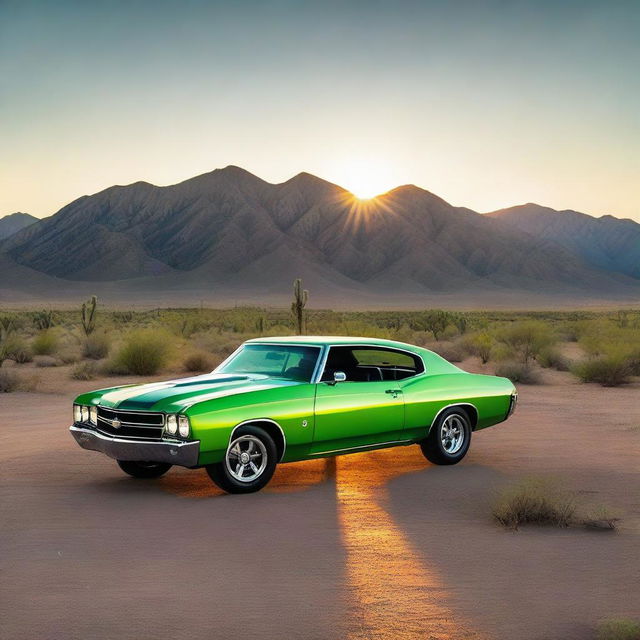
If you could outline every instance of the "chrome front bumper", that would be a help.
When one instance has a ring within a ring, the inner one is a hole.
[[[178,442],[152,442],[137,440],[131,440],[109,437],[87,428],[73,425],[70,429],[71,434],[82,448],[100,452],[116,460],[135,461],[162,462],[188,467],[194,467],[198,465],[199,447],[200,441]]]

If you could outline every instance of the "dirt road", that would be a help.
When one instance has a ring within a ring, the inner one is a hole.
[[[639,615],[640,483],[640,389],[636,386],[618,389],[572,384],[560,377],[553,384],[521,388],[520,408],[510,422],[474,435],[470,453],[462,464],[450,468],[434,467],[424,460],[415,446],[281,466],[268,490],[248,496],[225,496],[210,483],[205,472],[173,469],[160,480],[142,481],[124,476],[111,459],[79,449],[67,432],[73,393],[17,393],[0,395],[1,552],[0,636],[3,640],[140,638],[201,639],[227,638],[376,639],[480,638],[513,639],[591,638],[593,625],[602,617]],[[526,528],[515,533],[498,528],[490,519],[489,506],[494,489],[528,473],[559,475],[588,502],[619,510],[623,522],[618,533]]]

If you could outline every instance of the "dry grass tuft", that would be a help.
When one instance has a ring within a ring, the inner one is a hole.
[[[205,352],[199,351],[188,355],[185,359],[183,364],[186,371],[191,372],[209,372],[214,368],[213,359],[210,355]]]
[[[495,375],[507,378],[515,383],[528,384],[539,384],[541,380],[539,374],[533,369],[531,365],[515,361],[505,361],[500,363],[496,366]]]
[[[566,489],[559,479],[546,477],[525,477],[518,482],[507,487],[498,494],[492,507],[492,514],[495,520],[507,527],[515,529],[524,524],[548,525],[562,527],[576,525],[602,531],[611,531],[616,529],[619,518],[604,506],[587,508],[579,504],[575,493]]]
[[[12,392],[18,390],[20,384],[20,380],[17,374],[7,369],[0,369],[0,393],[5,393]]]
[[[78,380],[94,380],[98,375],[98,368],[95,362],[80,362],[73,367],[69,375],[71,379]]]
[[[562,527],[569,526],[575,513],[576,503],[575,495],[562,488],[558,482],[552,479],[544,478],[529,477],[503,490],[498,496],[493,504],[492,513],[494,519],[504,526],[516,529],[523,524],[552,525]]]
[[[577,364],[572,368],[572,372],[583,382],[593,382],[601,384],[603,386],[617,386],[628,383],[632,370],[628,359],[622,355],[616,354],[611,355],[603,355],[585,360]]]
[[[83,344],[82,355],[87,358],[95,360],[106,358],[110,349],[110,340],[106,333],[94,333],[87,336]]]
[[[619,618],[612,618],[603,621],[598,625],[597,632],[597,640],[640,640],[640,622],[631,619]]]

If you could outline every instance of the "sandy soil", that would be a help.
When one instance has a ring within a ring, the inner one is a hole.
[[[79,449],[67,432],[72,397],[82,389],[118,384],[116,379],[71,383],[62,369],[38,371],[40,392],[0,394],[1,554],[0,614],[3,639],[171,638],[192,640],[231,637],[334,639],[402,638],[592,639],[594,624],[605,616],[640,616],[639,576],[640,520],[640,384],[612,390],[572,382],[568,374],[545,372],[545,385],[520,387],[520,408],[509,422],[474,435],[470,455],[457,467],[433,467],[414,446],[281,466],[268,490],[248,496],[225,496],[212,485],[203,470],[172,469],[164,478],[150,482],[128,478],[106,457]],[[492,523],[489,504],[496,489],[525,474],[555,474],[590,504],[602,504],[619,512],[623,520],[617,533],[528,528],[513,533]],[[474,361],[465,368],[481,368]]]

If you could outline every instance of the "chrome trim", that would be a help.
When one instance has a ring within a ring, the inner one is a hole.
[[[375,443],[342,449],[338,449],[308,454],[309,455],[326,455],[326,454],[342,452],[344,453],[357,450],[366,448],[370,448],[381,447],[387,445],[396,445],[413,443],[415,441],[408,439],[410,440],[401,440],[391,441],[380,443]]]
[[[195,467],[198,463],[200,441],[173,442],[129,440],[106,436],[93,430],[75,426],[71,426],[69,430],[77,442],[82,448],[99,452],[117,460],[161,462],[188,467]]]
[[[115,412],[129,413],[136,414],[149,414],[162,415],[166,420],[166,415],[170,415],[165,412],[159,411],[153,411],[133,410],[118,408],[108,407],[97,403],[96,407],[100,409],[104,409],[108,411]],[[160,425],[154,425],[157,426],[162,426]]]
[[[449,408],[460,406],[469,406],[474,408],[478,417],[477,422],[479,422],[480,418],[480,413],[475,405],[471,403],[465,402],[457,402],[445,406],[440,409],[436,414],[429,427],[427,434],[428,435],[436,422],[440,414],[445,410]],[[472,431],[474,428],[472,426]]]
[[[163,430],[164,425],[164,421],[162,424],[142,423],[136,423],[128,422],[123,420],[119,420],[121,426],[125,426],[147,428],[155,428]],[[113,427],[113,421],[98,415],[98,420],[108,424]]]
[[[229,438],[229,442],[226,450],[228,451],[233,437],[234,432],[239,428],[245,425],[250,424],[254,424],[257,422],[268,422],[273,424],[278,427],[282,435],[283,441],[283,451],[278,461],[279,462],[282,460],[285,454],[287,445],[286,437],[282,428],[277,422],[271,419],[265,418],[254,418],[249,420],[246,420],[236,425],[232,430]]]

